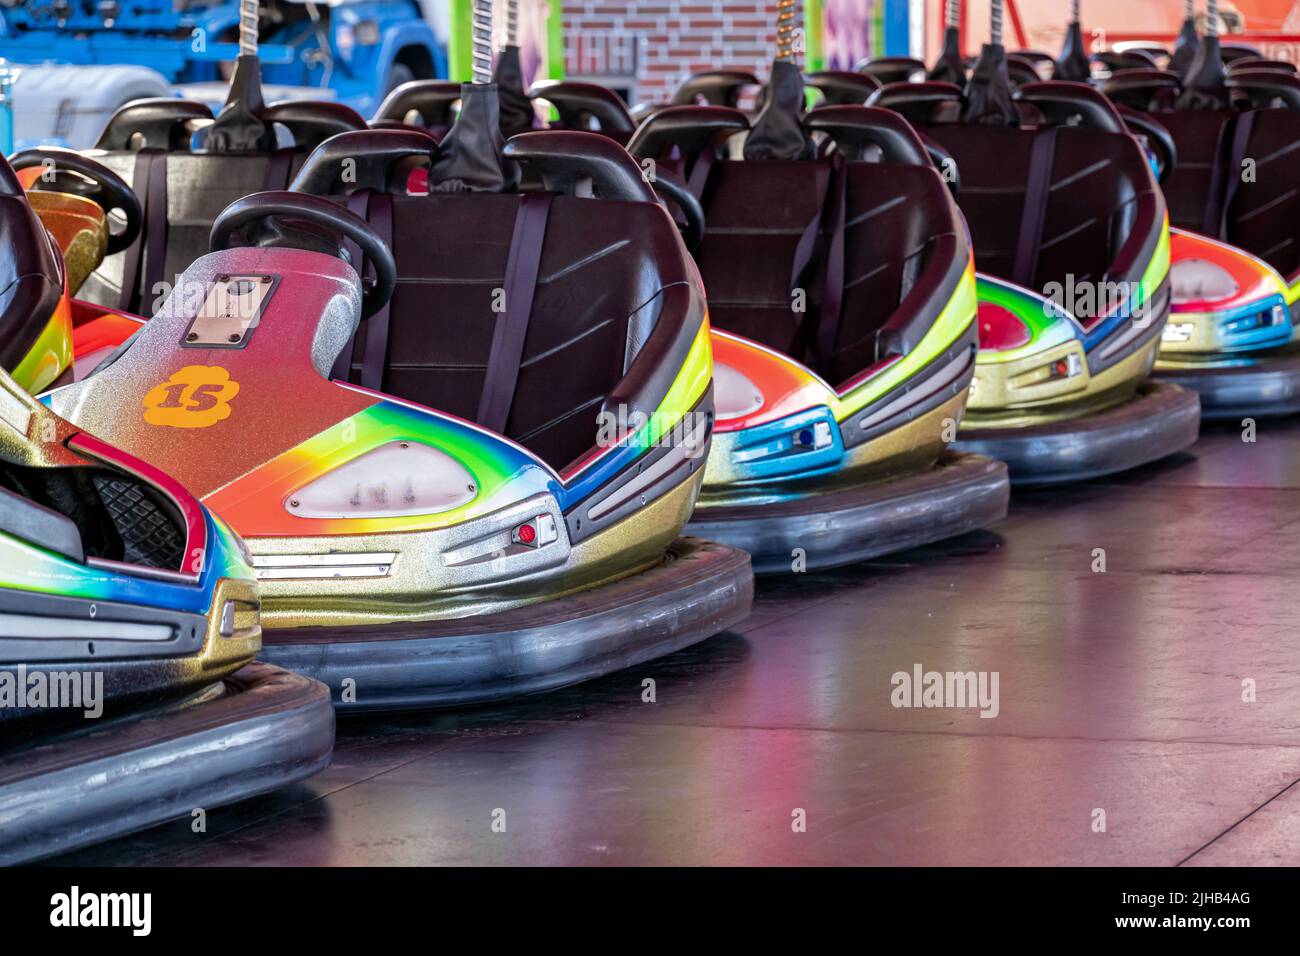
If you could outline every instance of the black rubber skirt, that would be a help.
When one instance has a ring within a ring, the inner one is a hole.
[[[1006,516],[1009,494],[1007,468],[1001,463],[978,455],[946,453],[933,468],[911,475],[772,504],[699,507],[686,530],[691,533],[751,552],[755,574],[768,574],[838,567],[941,540],[984,527]]]
[[[21,863],[76,849],[191,814],[194,808],[209,809],[271,791],[310,776],[328,765],[334,741],[334,715],[326,688],[318,682],[264,663],[252,663],[225,680],[221,688],[181,702],[145,710],[136,716],[115,719],[101,727],[30,741],[0,755],[0,864]]]
[[[1208,420],[1228,420],[1246,418],[1275,417],[1300,412],[1300,350],[1262,358],[1247,366],[1164,369],[1158,369],[1152,374],[1156,380],[1178,385],[1196,392],[1200,398],[1202,418]]]
[[[672,544],[663,563],[647,571],[598,588],[499,613],[441,621],[332,628],[265,629],[261,659],[317,679],[328,685],[339,712],[451,707],[499,700],[556,689],[627,668],[682,649],[735,625],[749,614],[754,593],[749,555],[732,547],[692,538],[679,538]]]
[[[1070,482],[1118,473],[1153,462],[1185,449],[1195,442],[1199,434],[1200,408],[1197,392],[1166,383],[1146,382],[1132,400],[1091,415],[1025,427],[962,430],[955,447],[1006,462],[1013,485],[1026,486]]]

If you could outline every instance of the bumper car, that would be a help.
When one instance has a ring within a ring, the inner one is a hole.
[[[1009,492],[1003,465],[978,456],[948,454],[975,366],[975,286],[970,251],[959,213],[921,142],[899,117],[860,105],[823,106],[801,115],[804,82],[795,63],[777,59],[763,109],[752,126],[743,112],[723,106],[674,106],[649,117],[628,145],[641,166],[653,165],[657,185],[695,204],[686,228],[707,293],[713,334],[717,421],[703,489],[688,530],[749,550],[759,573],[839,566],[967,532],[1003,517]],[[727,158],[743,136],[743,158]]]
[[[941,82],[887,85],[872,102],[901,112],[952,156],[962,179],[958,199],[972,236],[979,277],[979,351],[973,385],[957,447],[1007,461],[1013,483],[1040,484],[1082,479],[1122,471],[1177,452],[1195,441],[1200,418],[1196,394],[1173,384],[1148,382],[1169,308],[1169,236],[1164,202],[1144,153],[1105,98],[1087,85],[1052,81],[1024,84],[1012,98],[994,12],[994,43],[985,46],[965,89]]]
[[[500,141],[493,88],[465,87],[457,119],[443,140],[403,129],[344,133],[323,144],[299,171],[294,192],[261,192],[228,206],[212,227],[212,252],[191,265],[155,317],[94,374],[45,396],[52,407],[167,469],[245,537],[262,589],[263,659],[326,681],[337,703],[355,710],[452,706],[560,687],[642,662],[706,638],[746,617],[753,596],[749,556],[733,548],[679,536],[698,494],[713,418],[709,327],[692,265],[670,220],[623,149],[594,133],[538,132],[516,138],[505,157],[480,145]],[[405,188],[414,168],[425,168],[430,192],[411,196]],[[338,175],[342,157],[355,160],[355,184]],[[535,188],[517,189],[516,163],[527,169]]]
[[[167,98],[139,100],[126,104],[112,116],[89,155],[130,185],[140,204],[141,228],[130,242],[118,244],[80,288],[79,298],[102,307],[150,316],[178,275],[196,258],[206,252],[208,231],[219,212],[234,200],[257,191],[285,188],[311,149],[334,133],[366,128],[362,116],[340,103],[299,100],[265,104],[261,93],[259,58],[252,53],[239,56],[226,105],[214,119],[207,105],[195,101]]]
[[[170,476],[63,420],[35,400],[8,374],[45,350],[46,328],[64,300],[60,257],[25,200],[13,172],[0,160],[0,231],[5,237],[0,283],[7,291],[0,314],[0,622],[0,864],[18,863],[62,852],[267,791],[308,776],[327,765],[333,742],[333,712],[323,685],[266,665],[250,663],[260,648],[259,595],[241,541]]]
[[[1130,121],[1156,123],[1167,130],[1178,156],[1163,184],[1171,218],[1172,306],[1156,363],[1155,377],[1199,392],[1204,417],[1224,419],[1300,412],[1300,251],[1300,206],[1295,199],[1300,182],[1290,155],[1300,141],[1300,79],[1285,70],[1262,68],[1223,69],[1214,35],[1201,39],[1197,57],[1184,80],[1173,73],[1150,70],[1120,73],[1102,87]]]

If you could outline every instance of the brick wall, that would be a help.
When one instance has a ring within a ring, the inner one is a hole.
[[[756,72],[761,79],[765,76],[775,49],[775,0],[563,0],[566,74],[572,78],[589,77],[631,88],[633,102],[659,102],[667,99],[676,86],[693,73],[714,69],[741,69]]]

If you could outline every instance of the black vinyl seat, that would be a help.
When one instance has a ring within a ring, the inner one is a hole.
[[[677,372],[704,317],[704,304],[695,273],[673,223],[627,153],[609,139],[593,133],[544,131],[521,134],[508,143],[505,155],[525,168],[535,190],[438,191],[437,142],[409,131],[382,129],[334,137],[312,155],[295,181],[294,190],[334,196],[389,230],[399,278],[387,311],[363,321],[348,352],[335,370],[336,376],[483,424],[479,415],[493,353],[494,333],[501,314],[492,306],[509,286],[508,275],[522,205],[530,195],[552,194],[511,409],[501,431],[560,470],[589,451],[596,443],[598,414],[603,408],[653,411]],[[410,162],[433,162],[433,189],[426,195],[405,194]],[[350,196],[335,173],[341,156],[357,157],[363,172]]]
[[[1064,282],[1072,275],[1075,283],[1137,277],[1124,273],[1137,257],[1136,245],[1157,234],[1165,210],[1144,155],[1107,99],[1084,84],[1050,81],[1021,86],[1019,105],[1025,125],[1005,126],[954,122],[962,91],[950,84],[934,83],[886,86],[874,102],[900,110],[951,154],[960,170],[961,184],[958,200],[970,228],[978,270],[1041,292],[1050,282]]]
[[[749,338],[809,365],[831,383],[843,382],[887,355],[904,351],[919,338],[938,310],[915,309],[916,302],[950,291],[970,255],[958,213],[923,144],[898,115],[865,106],[843,105],[813,109],[803,120],[805,134],[821,133],[838,147],[833,157],[824,142],[803,158],[719,159],[726,138],[750,130],[746,117],[737,110],[717,106],[673,107],[652,115],[628,147],[638,159],[654,158],[682,175],[699,196],[707,226],[695,256],[707,290],[711,324]],[[842,266],[833,266],[834,209],[842,196]],[[834,283],[839,304],[834,317],[825,315],[827,282]],[[802,290],[807,311],[799,311],[794,300]]]
[[[669,220],[655,204],[556,196],[550,212],[533,306],[513,403],[504,433],[559,469],[593,446],[598,411],[627,371],[661,315],[692,301],[689,273],[679,254],[680,243]],[[504,283],[514,224],[521,202],[519,194],[487,195],[453,193],[392,197],[393,248],[400,273],[391,308],[389,340],[380,390],[474,421],[486,379],[494,327],[485,308]],[[355,356],[355,372],[362,372],[361,356]]]
[[[112,117],[96,144],[96,158],[130,184],[142,203],[145,226],[139,239],[119,254],[109,256],[81,287],[79,297],[101,305],[149,315],[168,290],[157,283],[173,281],[194,259],[208,251],[208,234],[218,214],[233,201],[256,191],[285,188],[312,149],[337,132],[366,128],[364,118],[341,103],[290,101],[263,106],[256,115],[272,136],[255,148],[227,148],[212,140],[219,123],[203,103],[162,98],[126,104]],[[274,134],[277,127],[287,131],[292,145],[277,147]],[[209,142],[199,149],[193,146],[206,135]]]
[[[1196,108],[1180,108],[1177,95],[1182,88],[1176,75],[1155,71],[1132,73],[1107,83],[1104,90],[1113,100],[1147,112],[1168,131],[1177,148],[1177,163],[1163,185],[1172,225],[1227,242],[1266,261],[1291,282],[1300,277],[1300,141],[1300,77],[1271,68],[1245,68],[1229,70],[1223,83],[1224,103],[1216,104],[1207,99]]]

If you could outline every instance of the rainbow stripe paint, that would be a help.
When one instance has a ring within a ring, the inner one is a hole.
[[[952,295],[918,346],[905,355],[882,359],[836,388],[798,361],[743,337],[720,331],[713,332],[713,349],[717,362],[735,369],[754,383],[763,399],[760,406],[742,415],[718,420],[718,432],[735,432],[772,422],[818,406],[827,406],[835,420],[841,423],[897,388],[946,351],[965,334],[976,316],[977,286],[973,262],[969,263]]]
[[[329,536],[429,530],[468,522],[536,494],[550,493],[565,511],[600,488],[608,479],[631,464],[688,415],[706,392],[713,374],[708,321],[703,322],[687,358],[658,409],[631,439],[597,451],[562,477],[522,447],[472,423],[434,410],[345,385],[337,386],[375,395],[378,401],[207,496],[204,502],[221,514],[245,536]],[[435,514],[377,517],[310,518],[293,515],[286,506],[294,492],[313,480],[380,446],[401,440],[433,446],[452,456],[474,477],[476,496],[461,506]]]
[[[1083,329],[1070,314],[1053,302],[1022,287],[981,273],[978,277],[978,295],[981,308],[981,345],[978,358],[982,362],[1011,362],[1084,336]],[[1004,310],[1022,324],[1027,337],[1015,345],[1005,348],[991,348],[985,344],[991,339],[985,324],[993,320],[987,315],[986,304]]]
[[[135,576],[111,567],[78,562],[17,538],[0,534],[0,587],[94,600],[138,604],[197,614],[209,614],[216,583],[223,578],[253,580],[253,570],[245,563],[236,539],[230,529],[210,515],[206,515],[208,548],[203,558],[203,566],[197,582]]]

